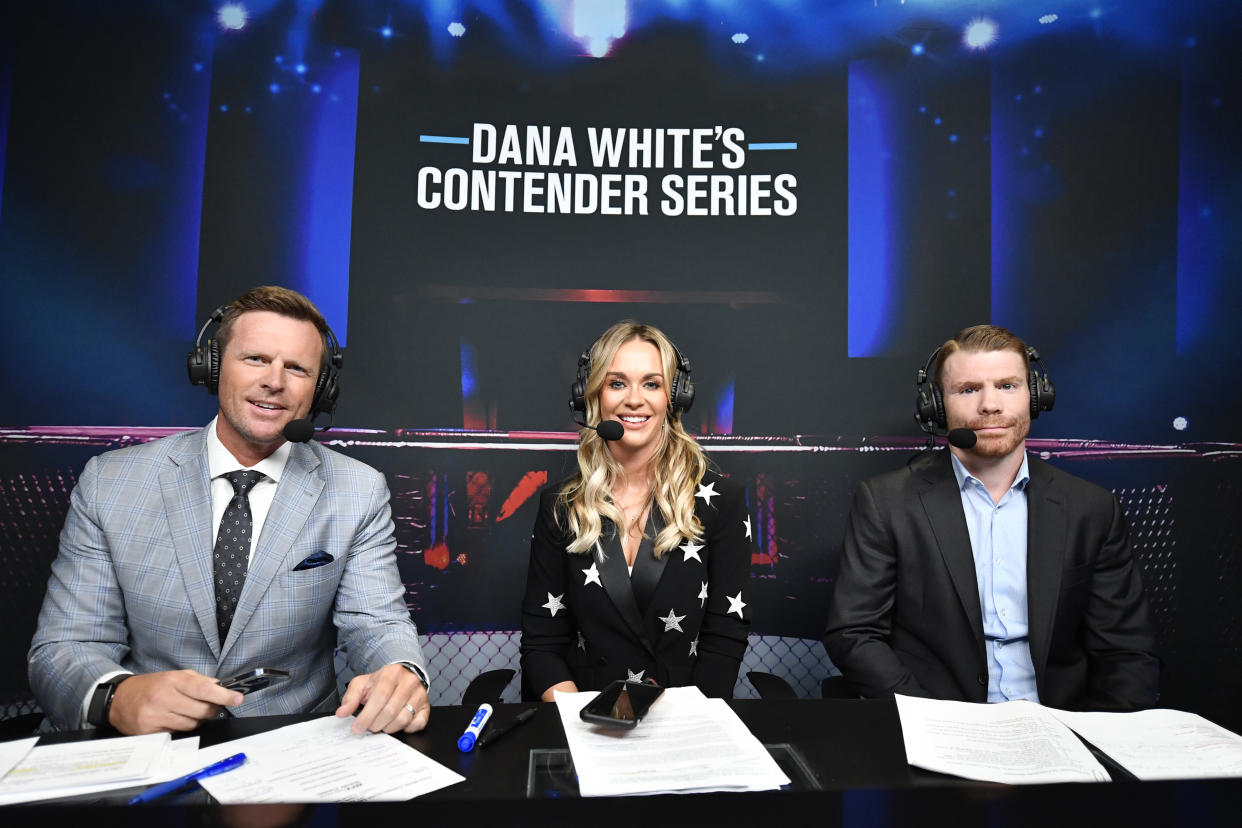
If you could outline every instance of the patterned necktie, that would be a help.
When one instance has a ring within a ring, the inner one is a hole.
[[[223,515],[214,549],[215,588],[218,632],[221,647],[226,640],[246,574],[251,547],[252,521],[248,493],[256,483],[266,477],[260,472],[249,470],[238,470],[223,475],[233,486],[234,494]]]

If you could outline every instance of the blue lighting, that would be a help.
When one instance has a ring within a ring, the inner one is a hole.
[[[461,392],[464,401],[474,397],[477,391],[477,361],[474,347],[463,338],[460,345],[461,379]]]
[[[942,120],[940,117],[936,117],[933,121],[935,125],[939,126],[942,124]]]
[[[388,39],[393,36],[394,32],[391,26],[386,25],[381,28],[379,32],[382,38]]]
[[[460,21],[454,21],[448,25],[447,30],[450,35],[455,38],[460,38],[466,33],[466,28]]]
[[[748,150],[755,151],[786,150],[797,150],[798,147],[797,142],[752,142],[748,144]]]
[[[958,134],[949,134],[948,140],[952,143],[956,143],[958,140]]]
[[[452,144],[469,145],[469,137],[456,137],[448,136],[426,135],[420,134],[419,139],[420,143],[429,143]]]
[[[228,112],[228,106],[223,104],[219,106],[219,111],[224,113]]]
[[[322,87],[318,84],[314,84],[310,87],[313,94],[318,94],[322,91]]]
[[[998,34],[997,24],[989,19],[985,18],[976,18],[967,24],[963,32],[963,41],[967,47],[976,50],[983,50],[989,47],[996,41]]]
[[[269,85],[269,90],[272,94],[276,94],[280,92],[280,85],[274,82]]]
[[[204,68],[202,62],[196,62],[192,65],[195,72],[201,72]]]
[[[735,392],[735,376],[731,373],[725,385],[721,390],[717,400],[715,414],[714,433],[721,434],[732,434],[733,428]]]
[[[883,83],[873,72],[867,61],[854,61],[849,66],[847,98],[848,150],[848,354],[850,358],[878,356],[884,352],[893,317],[892,310],[894,286],[893,265],[889,258],[892,224],[887,220],[894,203],[891,191],[892,167],[889,143],[893,136]]]
[[[220,7],[217,14],[217,20],[219,24],[223,29],[236,31],[245,27],[247,20],[248,14],[245,8],[240,4],[235,4],[231,3]]]
[[[295,71],[300,75],[304,75],[307,71],[307,67],[305,63],[299,62],[295,67]]]
[[[923,43],[915,43],[910,47],[911,54],[915,56],[919,56],[923,55],[925,51],[925,47]]]
[[[608,52],[614,40],[624,35],[627,29],[626,10],[626,0],[572,0],[573,36],[586,42],[588,52],[594,57],[604,57]]]

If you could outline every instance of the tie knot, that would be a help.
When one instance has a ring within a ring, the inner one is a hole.
[[[222,475],[230,482],[234,489],[235,493],[245,495],[259,481],[265,477],[263,473],[252,470],[236,470]]]

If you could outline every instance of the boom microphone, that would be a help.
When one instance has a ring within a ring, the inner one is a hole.
[[[296,443],[304,443],[310,440],[314,432],[314,428],[312,419],[308,418],[290,420],[282,429],[282,434],[286,440]]]
[[[977,434],[971,429],[962,427],[950,430],[947,435],[948,441],[951,445],[960,449],[969,449],[975,446],[977,442]]]
[[[624,427],[618,420],[604,420],[597,426],[584,425],[584,427],[589,428],[596,431],[600,438],[609,442],[620,440],[623,436],[624,432]]]

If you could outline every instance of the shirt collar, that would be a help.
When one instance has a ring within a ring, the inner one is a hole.
[[[959,490],[965,490],[968,482],[973,481],[979,485],[983,485],[981,481],[967,470],[955,453],[950,452],[951,461],[954,474],[957,480]],[[1028,456],[1024,450],[1022,457],[1022,461],[1016,477],[1010,489],[1024,491],[1029,480],[1029,469]]]
[[[292,447],[291,443],[285,441],[270,455],[251,467],[243,466],[221,442],[216,431],[218,416],[207,425],[207,455],[210,477],[214,479],[228,472],[250,468],[260,472],[278,484],[288,460]]]

